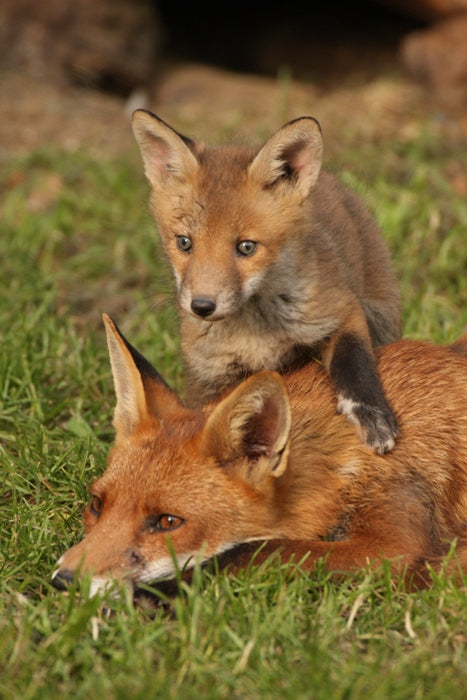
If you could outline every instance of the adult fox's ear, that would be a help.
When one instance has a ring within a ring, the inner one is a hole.
[[[183,179],[196,172],[200,165],[191,149],[194,145],[194,142],[180,134],[158,117],[147,110],[138,109],[133,113],[132,124],[134,135],[141,152],[146,176],[151,186],[156,187],[161,185],[171,176]]]
[[[280,182],[288,183],[297,189],[302,198],[306,198],[317,180],[321,168],[323,147],[319,123],[313,117],[301,117],[286,124],[270,138],[257,154],[249,167],[249,173],[250,177],[265,187],[271,187]]]
[[[187,411],[182,405],[176,395],[146,358],[130,345],[109,316],[103,315],[117,401],[114,416],[114,424],[118,439],[127,437],[133,433],[141,423],[150,418],[167,418],[179,416]]]
[[[202,450],[216,457],[221,462],[233,461],[230,469],[254,487],[259,487],[267,476],[279,477],[286,470],[291,422],[291,414],[287,390],[281,377],[276,372],[262,371],[246,380],[216,406],[208,418],[202,433]]]

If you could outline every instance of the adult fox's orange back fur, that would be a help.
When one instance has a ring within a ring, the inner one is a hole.
[[[134,114],[133,125],[151,187],[151,207],[177,282],[183,349],[187,370],[187,401],[195,408],[260,369],[286,371],[308,361],[313,354],[321,357],[337,391],[338,409],[359,427],[364,440],[380,453],[392,448],[397,431],[396,420],[381,389],[371,346],[389,343],[400,337],[400,305],[399,294],[388,251],[376,224],[357,196],[328,174],[321,173],[322,143],[319,125],[311,116],[289,122],[271,137],[259,151],[235,146],[211,147],[180,135],[156,116],[139,109]]]
[[[334,395],[326,373],[316,362],[284,377],[265,370],[245,380],[235,390],[200,411],[187,410],[146,360],[126,342],[109,318],[105,319],[117,397],[115,416],[116,438],[105,474],[92,487],[92,498],[85,514],[85,538],[65,553],[52,580],[57,587],[65,587],[78,572],[91,572],[97,590],[113,578],[123,578],[136,586],[174,575],[176,565],[183,567],[224,553],[233,565],[243,566],[261,541],[267,541],[260,554],[261,559],[279,549],[284,557],[305,558],[303,566],[309,568],[322,556],[331,570],[348,571],[388,558],[395,573],[404,571],[415,586],[429,585],[428,563],[438,570],[452,542],[457,539],[456,554],[449,565],[467,569],[467,341],[454,352],[422,342],[399,341],[376,352],[383,385],[399,420],[400,436],[394,450],[382,457],[360,442],[355,428],[334,410]]]

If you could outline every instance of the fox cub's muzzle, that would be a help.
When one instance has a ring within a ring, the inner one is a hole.
[[[205,296],[199,296],[193,298],[191,302],[191,309],[198,317],[205,318],[211,315],[216,309],[216,304],[215,300],[209,297]]]

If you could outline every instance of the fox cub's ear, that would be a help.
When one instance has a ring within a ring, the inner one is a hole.
[[[169,418],[179,416],[186,411],[179,401],[176,395],[152,366],[137,350],[130,345],[110,318],[104,313],[103,318],[106,330],[108,347],[112,369],[114,384],[117,397],[117,402],[114,414],[114,424],[118,439],[127,437],[133,433],[141,423],[150,417],[155,418]]]
[[[280,376],[274,372],[263,371],[249,378],[240,385],[217,406],[207,420],[202,436],[202,444],[204,451],[214,456],[222,462],[233,461],[232,470],[239,470],[239,476],[257,486],[268,476],[280,476],[286,468],[291,419],[291,415],[287,390]]]
[[[180,178],[184,178],[198,170],[199,164],[190,147],[194,144],[191,140],[178,133],[157,116],[146,110],[139,109],[134,112],[132,122],[134,135],[141,152],[146,176],[151,186],[156,187],[164,183],[168,176],[173,175]]]
[[[310,191],[315,184],[321,168],[323,147],[320,128],[318,123],[313,117],[302,117],[286,124],[269,139],[256,156],[249,167],[250,177],[260,183],[265,187],[270,187],[281,181],[293,183],[297,188],[303,198],[307,197]]]

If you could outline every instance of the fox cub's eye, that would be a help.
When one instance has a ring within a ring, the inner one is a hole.
[[[192,246],[192,242],[190,238],[186,236],[185,236],[180,235],[176,236],[176,242],[178,249],[182,251],[183,252],[188,252],[191,250]]]
[[[253,255],[256,250],[257,246],[257,242],[250,240],[243,240],[238,243],[236,247],[237,253],[243,256],[249,256]]]
[[[103,504],[101,498],[95,495],[93,495],[89,505],[90,512],[91,512],[93,516],[98,517],[100,516]]]
[[[166,532],[175,530],[184,523],[184,519],[175,515],[167,514],[163,514],[159,516],[149,516],[146,522],[147,528],[150,533]]]

